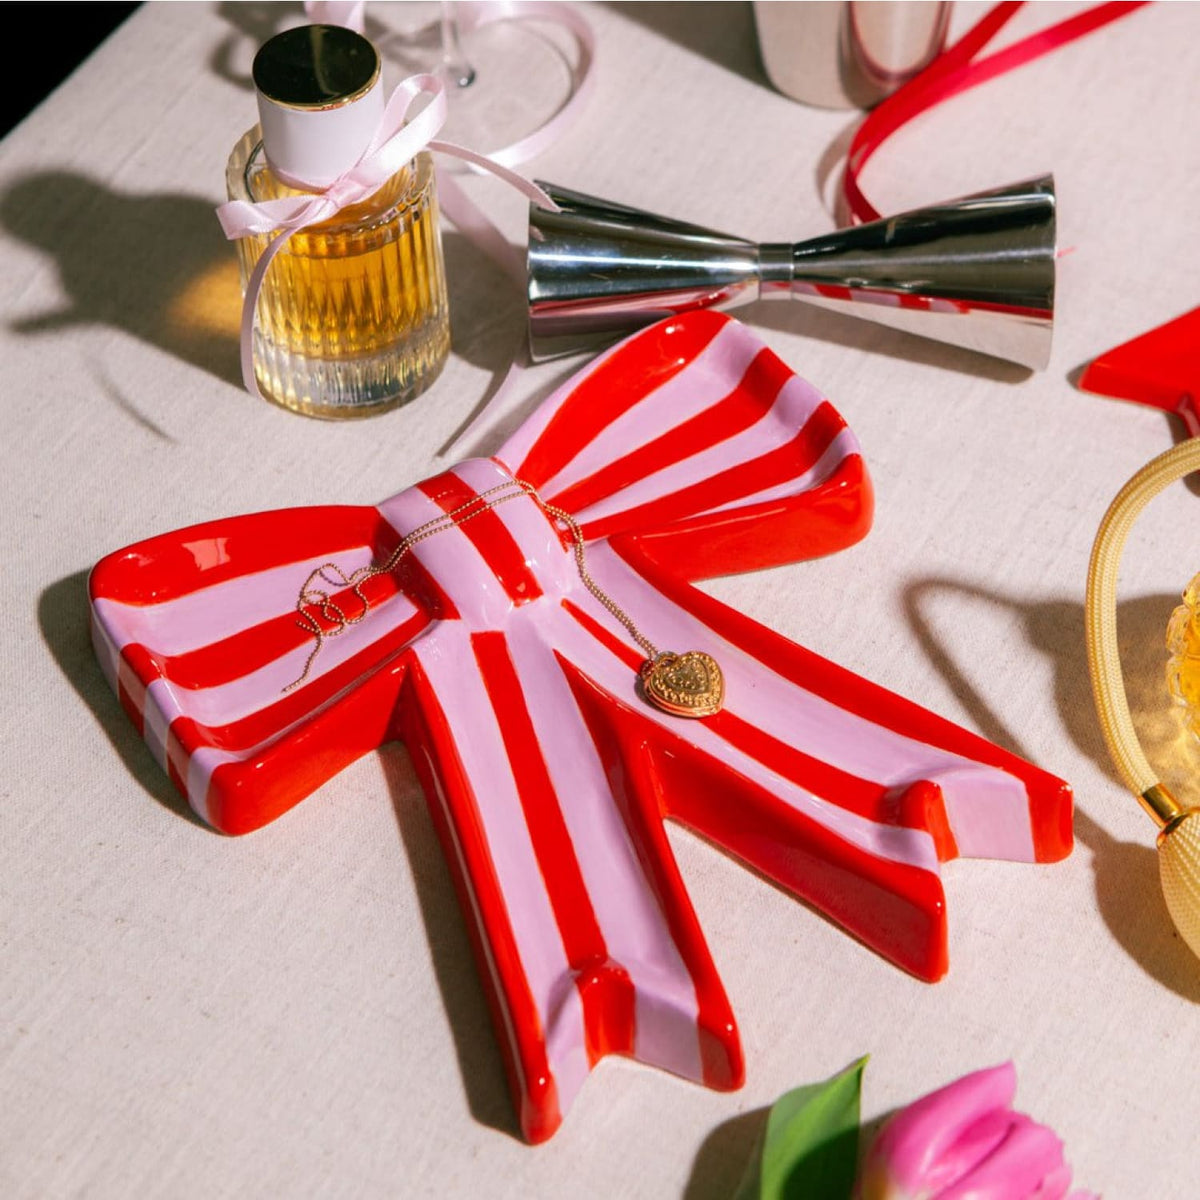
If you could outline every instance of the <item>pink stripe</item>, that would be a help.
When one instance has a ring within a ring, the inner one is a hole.
[[[157,706],[172,719],[182,713],[206,726],[227,726],[279,702],[289,685],[299,678],[315,644],[315,638],[261,668],[214,687],[197,689],[184,687],[167,679],[153,681],[150,690]],[[348,626],[344,632],[325,641],[313,662],[305,687],[327,675],[417,613],[417,609],[406,596],[395,593],[372,608],[367,619],[360,623]]]
[[[474,666],[469,629],[458,623],[443,623],[434,646],[415,646],[414,653],[439,699],[465,771],[472,786],[483,829],[522,965],[545,1032],[548,1059],[555,1076],[561,1110],[565,1111],[590,1070],[585,1049],[582,1007],[522,811],[511,768],[486,690]]]
[[[105,677],[114,692],[118,692],[118,675],[120,663],[119,651],[109,630],[100,618],[93,601],[92,618],[90,624],[93,647]]]
[[[556,619],[547,630],[543,613],[532,619],[512,622],[507,640],[585,883],[610,956],[626,968],[634,985],[636,1013],[635,1054],[639,1060],[660,1065],[684,1077],[702,1080],[695,986],[667,926],[657,900],[646,879],[591,736],[545,636],[552,632],[555,646],[572,662],[591,639],[575,622]]]
[[[544,594],[551,597],[571,586],[578,577],[572,554],[564,548],[562,537],[538,504],[531,498],[521,497],[499,505],[494,512],[525,556]],[[455,467],[454,474],[478,492],[482,492],[513,479],[508,470],[490,459],[474,459]]]
[[[466,623],[475,629],[500,628],[513,608],[512,600],[484,556],[461,528],[451,526],[415,545],[410,553],[436,580]],[[409,488],[381,503],[377,508],[401,539],[434,518],[448,515],[441,507],[417,488]],[[468,461],[455,469],[454,474],[472,487],[481,482],[487,487],[510,481],[512,477],[498,464],[486,459]],[[523,506],[533,511],[534,518],[528,522],[544,543],[555,536],[531,498],[519,497],[491,510],[499,514],[507,507]]]
[[[500,1006],[505,1035],[510,1047],[509,1061],[517,1075],[517,1092],[522,1095],[529,1095],[528,1083],[525,1078],[519,1043],[517,1038],[507,992],[502,982],[488,937],[472,876],[468,868],[460,838],[448,804],[439,774],[429,759],[429,776],[433,780],[436,796],[458,865],[458,877],[462,880],[470,906],[469,915],[479,933],[478,942],[482,948],[488,972],[492,982],[492,992]]]
[[[180,655],[220,641],[295,608],[299,591],[313,570],[332,560],[349,572],[372,562],[372,549],[366,546],[319,556],[236,577],[159,604],[133,605],[99,596],[93,602],[95,612],[120,648],[132,641],[152,647],[156,654],[168,656]]]
[[[746,654],[686,610],[676,606],[604,543],[588,547],[589,566],[598,583],[638,618],[639,625],[656,645],[705,650],[716,658],[726,675],[728,707],[744,720],[785,743],[816,748],[824,761],[850,774],[891,788],[926,780],[941,786],[953,831],[962,853],[986,846],[986,856],[1032,862],[1034,856],[1028,794],[1022,780],[1002,770],[907,737],[800,688],[764,663]],[[848,831],[842,835],[872,853],[921,866],[929,865],[923,851],[909,858],[902,841],[895,847],[890,836],[876,846],[877,836],[864,841]],[[989,779],[986,798],[981,796],[980,784]]]
[[[671,464],[597,503],[588,506],[575,515],[581,523],[590,523],[685,491],[698,481],[710,478],[728,469],[731,463],[750,462],[795,440],[798,430],[803,433],[810,418],[822,401],[821,395],[797,377],[792,377],[782,391],[792,393],[792,404],[783,398],[745,431],[684,460]],[[791,495],[803,491],[798,476],[791,484]],[[723,507],[738,507],[748,502],[743,497]]]
[[[571,461],[551,479],[542,484],[542,494],[551,497],[617,461],[721,401],[733,391],[762,348],[761,343],[747,335],[744,328],[733,322],[722,327],[713,339],[687,368],[656,389],[606,427],[590,444],[585,444]]]
[[[597,642],[587,645],[572,641],[571,646],[578,667],[625,704],[637,705],[639,711],[674,737],[687,741],[709,757],[725,763],[800,812],[858,848],[877,857],[939,873],[932,838],[924,831],[875,823],[811,793],[713,734],[702,721],[687,721],[667,715],[636,699],[634,672]],[[755,720],[746,710],[758,711],[758,706],[747,704],[763,666],[731,646],[680,608],[646,605],[643,613],[641,595],[612,569],[606,553],[603,560],[589,552],[589,566],[594,557],[598,565],[591,568],[601,585],[624,606],[627,598],[642,627],[663,647],[704,650],[716,657],[726,676],[726,704],[743,720]],[[624,642],[629,636],[598,603],[582,590],[571,600]],[[788,690],[780,696],[789,718],[808,705],[809,695],[782,680]],[[561,611],[543,619],[553,623],[555,640],[565,637],[560,624],[574,619]],[[794,732],[785,741],[799,741]]]
[[[162,680],[155,680],[147,687],[142,710],[143,722],[143,736],[153,755],[163,770],[167,770],[169,727],[171,722],[180,712],[176,697],[170,693],[168,685]]]
[[[843,428],[831,442],[812,468],[793,479],[763,490],[705,510],[703,515],[750,507],[754,505],[792,498],[818,486],[838,468],[847,457],[860,454],[859,443],[848,428]]]
[[[624,342],[607,348],[583,369],[573,375],[547,399],[541,402],[533,412],[505,442],[494,457],[516,475],[521,476],[519,468],[525,461],[536,443],[563,407],[569,403],[582,383],[615,355],[628,353],[628,343]],[[539,488],[544,481],[530,479]]]

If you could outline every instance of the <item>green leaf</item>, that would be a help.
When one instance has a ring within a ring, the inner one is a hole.
[[[857,1163],[861,1078],[867,1059],[863,1058],[823,1083],[801,1087],[784,1094],[771,1108],[760,1154],[756,1154],[734,1200],[849,1200],[855,1177]]]

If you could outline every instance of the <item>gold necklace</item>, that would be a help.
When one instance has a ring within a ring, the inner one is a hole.
[[[348,574],[334,562],[327,562],[310,572],[297,598],[298,625],[316,639],[299,678],[282,690],[289,691],[303,683],[324,643],[366,618],[371,604],[361,589],[369,578],[390,573],[414,546],[436,534],[460,526],[510,500],[528,495],[552,519],[563,524],[571,534],[579,577],[588,591],[625,629],[647,657],[638,673],[643,696],[650,704],[672,715],[701,718],[719,712],[724,702],[724,680],[717,661],[705,652],[692,650],[681,654],[658,650],[622,608],[598,585],[587,569],[584,536],[573,515],[543,500],[532,484],[516,478],[483,491],[457,507],[430,520],[406,534],[384,563],[368,565]],[[362,606],[357,614],[347,615],[320,583],[339,590],[350,589]],[[334,628],[325,630],[311,610],[315,610]]]

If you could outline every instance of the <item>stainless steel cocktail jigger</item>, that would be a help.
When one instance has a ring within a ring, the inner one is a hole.
[[[537,360],[593,349],[663,317],[698,307],[731,308],[764,298],[793,298],[1038,369],[1049,364],[1055,277],[1055,196],[1052,176],[1044,177],[837,231],[802,242],[760,244],[542,183],[561,211],[531,205],[528,258],[528,290],[531,354]]]

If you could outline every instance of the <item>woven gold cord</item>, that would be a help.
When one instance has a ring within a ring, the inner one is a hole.
[[[1148,503],[1171,483],[1200,468],[1200,437],[1177,445],[1149,462],[1126,483],[1110,506],[1095,538],[1089,567],[1085,616],[1089,667],[1097,711],[1109,752],[1124,782],[1161,826],[1168,825],[1183,812],[1151,768],[1134,729],[1120,666],[1116,624],[1116,597],[1120,559],[1129,531]]]

